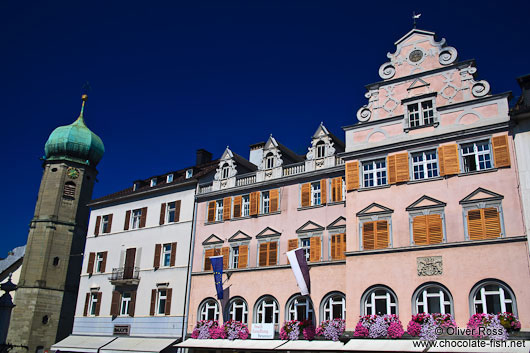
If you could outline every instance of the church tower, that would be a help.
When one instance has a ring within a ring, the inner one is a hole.
[[[44,169],[35,210],[30,226],[26,250],[24,258],[8,335],[6,342],[16,346],[27,346],[28,350],[21,348],[13,349],[18,352],[40,353],[49,348],[54,343],[66,337],[71,333],[73,322],[89,216],[89,209],[86,205],[91,200],[93,188],[97,174],[96,166],[104,154],[104,146],[101,139],[85,125],[83,113],[87,96],[83,95],[81,112],[76,121],[69,125],[56,128],[49,137],[45,145]]]

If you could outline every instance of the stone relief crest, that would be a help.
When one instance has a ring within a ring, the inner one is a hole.
[[[418,276],[428,276],[443,275],[443,267],[442,256],[433,256],[429,257],[417,257],[417,268]]]

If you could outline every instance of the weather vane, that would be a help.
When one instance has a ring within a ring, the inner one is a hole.
[[[416,26],[416,20],[420,18],[421,14],[420,12],[420,14],[416,14],[414,10],[413,15],[413,26],[415,27],[413,27],[415,30]]]

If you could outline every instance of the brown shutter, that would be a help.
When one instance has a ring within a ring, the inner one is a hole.
[[[276,265],[277,263],[277,242],[275,241],[271,241],[273,242],[269,242],[268,259],[268,264],[269,266]]]
[[[107,251],[106,251],[102,253],[103,257],[102,255],[102,261],[101,265],[100,272],[103,273],[106,271],[107,253]]]
[[[101,216],[97,216],[96,221],[94,232],[95,237],[96,236],[99,235],[101,220]]]
[[[484,229],[483,231],[482,209],[476,209],[474,210],[469,210],[467,214],[468,230],[468,235],[471,240],[478,240],[483,239]]]
[[[363,243],[363,250],[371,250],[375,249],[375,222],[365,222],[363,225],[363,235],[362,233],[363,239],[362,238]]]
[[[415,245],[425,245],[429,244],[428,238],[427,217],[428,216],[422,215],[421,216],[417,216],[413,218],[413,240]]]
[[[301,185],[301,207],[307,207],[311,205],[311,200],[310,202],[311,196],[310,198],[311,192],[311,185],[310,183],[306,183]]]
[[[340,238],[336,235],[332,235],[331,238],[330,254],[332,260],[336,260],[337,258],[336,251],[338,238]]]
[[[151,295],[150,310],[150,315],[153,316],[155,315],[156,299],[157,295],[157,291],[156,289],[152,289]]]
[[[294,250],[294,249],[298,248],[298,239],[291,239],[289,240],[288,241],[288,251]]]
[[[438,244],[443,242],[443,230],[442,219],[439,214],[432,214],[425,217],[427,218],[428,230],[429,244]]]
[[[327,179],[323,179],[320,181],[321,195],[321,204],[324,205],[327,203]]]
[[[181,200],[177,200],[176,202],[175,200],[175,218],[174,222],[179,222],[180,218],[181,202]]]
[[[481,211],[483,211],[484,227],[485,231],[484,238],[488,239],[495,238],[499,237],[501,233],[500,220],[499,214],[496,208],[486,208]]]
[[[213,251],[214,249],[214,255],[212,256],[217,256],[221,255],[221,248],[214,248]]]
[[[345,167],[346,181],[346,187],[347,191],[349,191],[354,190],[359,188],[359,162],[357,161],[352,161],[354,162],[350,162],[346,163]]]
[[[225,269],[225,270],[229,268],[229,260],[230,248],[228,247],[222,247],[221,250],[221,254],[223,257],[223,269]]]
[[[376,224],[376,240],[375,244],[377,249],[383,249],[388,247],[389,245],[389,234],[388,223],[385,219],[384,221],[377,221]]]
[[[259,205],[259,192],[252,192],[250,195],[250,215],[253,216],[258,214],[259,210],[258,203]]]
[[[109,214],[108,216],[108,220],[107,231],[106,233],[111,233],[112,226],[113,214]]]
[[[207,221],[210,222],[214,222],[215,220],[215,215],[216,201],[210,201],[208,204]]]
[[[270,212],[277,212],[279,209],[279,189],[273,189],[269,191],[270,199]]]
[[[460,173],[459,161],[458,146],[457,144],[453,144],[449,145],[440,146],[438,149],[439,158],[440,162],[440,176],[447,175],[452,175]]]
[[[245,268],[247,267],[248,259],[248,246],[246,245],[242,245],[240,246],[239,247],[239,255],[238,268]]]
[[[166,207],[166,203],[162,203],[161,206],[160,217],[159,221],[159,225],[163,225],[165,222]]]
[[[165,311],[165,315],[170,315],[171,306],[172,298],[172,288],[168,288],[166,292],[166,296]]]
[[[332,179],[332,201],[334,202],[338,202],[342,201],[342,177],[337,177]]]
[[[344,259],[346,258],[345,254],[346,250],[346,233],[341,233],[343,234],[339,234],[340,237],[342,241],[340,243],[340,252],[339,250],[340,259]]]
[[[241,217],[241,216],[242,196],[236,196],[234,197],[233,212],[233,216],[234,218]]]
[[[310,262],[316,262],[320,261],[321,253],[321,239],[319,236],[315,236],[310,238]]]
[[[161,244],[155,244],[154,260],[153,265],[154,268],[157,269],[160,267],[161,248]]]
[[[136,291],[132,291],[131,294],[131,300],[129,306],[129,313],[128,311],[129,316],[134,317],[135,313],[135,309],[136,297],[137,292]]]
[[[214,256],[214,249],[206,249],[205,251],[204,266],[204,270],[206,271],[210,271],[212,268],[209,258],[210,257]]]
[[[119,315],[120,307],[119,309],[121,296],[120,293],[117,291],[113,291],[112,293],[112,297],[110,313],[111,316],[117,316]]]
[[[130,221],[131,211],[129,210],[127,211],[126,212],[124,226],[124,230],[128,230],[129,229]]]
[[[400,153],[395,155],[396,169],[396,182],[405,182],[409,180],[409,167],[408,154],[409,153],[405,152],[404,153]]]
[[[97,292],[97,301],[95,311],[95,316],[99,316],[101,305],[102,296],[102,292]]]
[[[85,303],[83,316],[87,316],[88,312],[88,309],[91,297],[91,293],[86,293]]]
[[[133,277],[135,264],[135,258],[136,248],[130,248],[126,250],[126,254],[124,268],[124,278],[129,279]]]
[[[223,200],[223,220],[225,221],[230,219],[231,217],[231,197],[225,197]]]
[[[89,274],[93,274],[94,265],[95,259],[95,254],[94,252],[90,252],[89,257],[87,269],[87,273]]]
[[[176,254],[177,246],[177,242],[173,242],[172,244],[171,242],[171,247],[170,262],[170,266],[175,266],[176,260]]]
[[[139,226],[140,228],[144,228],[146,226],[147,208],[148,207],[143,207],[141,210],[140,224]]]
[[[394,184],[397,182],[396,163],[396,155],[390,155],[392,156],[387,156],[387,160],[388,178],[388,183],[390,184]]]
[[[261,243],[259,249],[259,266],[267,266],[267,261],[268,247],[268,243]]]
[[[338,234],[332,235],[331,242],[331,256],[332,260],[338,260],[345,259],[345,255],[344,255],[346,244],[346,238],[344,233],[340,233],[342,234]]]
[[[510,164],[510,159],[508,143],[508,135],[497,136],[492,138],[492,143],[494,162],[496,168],[505,167],[509,167],[511,163]]]

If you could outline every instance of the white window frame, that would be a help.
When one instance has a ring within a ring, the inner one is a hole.
[[[245,300],[239,297],[238,297],[231,299],[229,305],[229,320],[233,320],[236,321],[237,315],[237,311],[242,310],[241,314],[242,320],[239,322],[246,323],[248,322],[248,306]]]
[[[321,188],[320,181],[316,182],[310,183],[311,187],[311,206],[317,206],[322,204],[321,193]]]
[[[395,310],[395,314],[398,315],[398,305],[397,298],[393,292],[389,289],[385,287],[375,287],[366,292],[363,296],[361,301],[362,307],[362,311],[363,315],[369,315],[380,314],[375,312],[376,308],[376,300],[386,300],[386,312],[380,315],[388,314],[392,314],[392,308],[396,309]],[[376,295],[376,291],[385,291],[385,295]]]
[[[422,286],[416,290],[413,296],[413,314],[424,313],[430,313],[432,314],[438,312],[442,314],[453,314],[453,302],[451,294],[443,287],[437,284],[432,283]],[[428,306],[428,298],[433,297],[439,297],[440,306],[439,311],[432,310]],[[434,288],[438,291],[434,293],[427,293],[428,290]],[[423,311],[420,311],[419,306],[423,306]],[[449,306],[449,311],[446,310],[446,306]]]
[[[153,187],[157,185],[157,180],[156,178],[152,178],[150,181],[150,187]]]
[[[193,175],[193,169],[187,169],[186,172],[186,179],[188,179],[192,177]]]
[[[96,292],[91,292],[90,295],[90,306],[88,312],[89,316],[96,316],[96,309],[98,301],[98,297],[97,299],[98,293]]]
[[[108,233],[108,229],[109,217],[111,215],[103,215],[101,218],[100,233],[103,234]]]
[[[199,311],[198,316],[200,320],[208,320],[208,314],[210,310],[213,310],[213,320],[218,322],[219,318],[219,305],[217,301],[211,298],[202,302],[199,308]]]
[[[300,236],[299,239],[299,247],[303,249],[307,264],[308,263],[310,262],[310,242],[311,236]]]
[[[237,269],[239,264],[239,245],[235,245],[230,247],[230,259],[229,264],[230,262],[230,268],[235,269]]]
[[[166,178],[166,183],[170,183],[173,182],[174,176],[173,174],[168,174]]]
[[[406,107],[406,111],[408,124],[408,128],[411,129],[420,128],[420,127],[436,125],[437,121],[437,112],[434,98],[430,98],[418,100],[413,102],[405,103]],[[411,118],[413,114],[417,114],[418,121],[417,125],[412,126],[412,120]],[[423,105],[428,102],[430,102],[431,106],[430,108],[425,108]],[[412,112],[411,110],[411,106],[416,106],[419,110]],[[424,116],[428,112],[432,112],[432,115],[429,117]],[[432,121],[425,121],[429,119]]]
[[[493,159],[491,141],[488,139],[482,140],[463,142],[459,143],[459,151],[461,170],[462,173],[471,173],[484,170],[489,170],[494,168],[494,161]],[[474,155],[474,159],[475,165],[477,169],[473,170],[466,170],[466,156],[471,156]],[[480,156],[487,156],[489,161],[490,167],[486,167],[486,161],[484,161],[484,168],[480,168]],[[473,152],[464,154],[464,147],[470,146],[470,144],[473,148]],[[487,145],[488,150],[479,151],[478,145],[476,144]]]
[[[142,209],[136,209],[131,211],[131,229],[138,229],[140,225],[141,215],[142,217]]]
[[[325,157],[326,147],[325,143],[322,140],[315,145],[315,149],[316,159],[320,159]]]
[[[228,163],[224,163],[221,170],[221,179],[226,179],[230,177],[230,167]]]
[[[261,206],[260,208],[261,214],[269,214],[270,212],[270,192],[268,191],[264,191],[262,192],[261,193]]]
[[[501,308],[501,312],[506,312],[506,304],[511,304],[513,314],[517,315],[517,307],[515,297],[512,290],[508,287],[502,283],[497,281],[486,281],[478,284],[474,286],[470,294],[470,299],[471,313],[487,313],[487,307],[486,300],[487,296],[499,295],[500,304]],[[499,288],[495,291],[486,291],[485,287],[489,285],[494,285]],[[477,312],[477,305],[481,306],[480,312]],[[480,299],[475,298],[479,292],[480,294]],[[496,312],[491,314],[497,314]]]
[[[388,175],[387,171],[386,158],[378,158],[378,159],[363,161],[361,166],[362,176],[362,188],[368,188],[380,186],[388,185]],[[373,181],[373,185],[366,185],[366,182],[369,180],[368,176],[371,175]],[[383,167],[376,165],[379,163],[385,164]],[[372,169],[365,169],[365,166],[371,166]]]
[[[155,315],[165,315],[165,308],[167,300],[168,289],[166,288],[159,288],[158,290],[157,288],[156,306]],[[162,312],[159,311],[162,310]]]
[[[315,321],[314,312],[312,302],[309,297],[299,295],[293,298],[288,302],[286,310],[286,321],[297,320],[301,320],[301,318],[298,318],[298,313],[297,308],[302,306],[305,310],[306,320]]]
[[[271,169],[275,167],[274,162],[275,158],[273,153],[271,152],[270,152],[266,155],[265,160],[265,169]]]
[[[96,253],[95,267],[96,273],[102,273],[101,268],[103,261],[103,252],[100,252]]]
[[[268,323],[279,324],[279,306],[277,300],[271,296],[267,296],[262,298],[257,302],[255,311],[254,320],[255,323],[267,323],[265,314],[268,307],[272,308],[272,322]],[[260,319],[261,316],[261,321]]]
[[[223,221],[223,201],[222,199],[220,200],[216,200],[216,206],[215,217],[215,221]]]
[[[174,201],[172,202],[168,202],[166,205],[166,223],[174,223],[176,218],[176,202]],[[171,222],[171,213],[173,213],[173,219]]]
[[[167,244],[162,244],[161,251],[161,267],[170,267],[171,265],[171,258],[172,244],[170,243],[165,243]],[[166,259],[168,260],[166,266]]]
[[[242,195],[242,199],[241,212],[242,217],[246,217],[250,216],[250,195],[246,194],[248,195]]]
[[[122,316],[128,316],[129,314],[130,307],[131,303],[131,292],[125,292],[121,294],[120,310],[119,315]],[[128,294],[128,297],[126,297],[126,294]]]
[[[424,180],[438,177],[440,176],[438,156],[436,149],[428,149],[430,150],[416,151],[410,153],[411,157],[410,159],[411,167],[411,180]],[[429,176],[429,166],[432,167],[433,163],[435,166],[433,176]],[[418,175],[423,171],[424,176],[423,178],[419,177],[416,177],[416,173],[415,168],[418,167]],[[413,160],[417,155],[421,155],[422,160],[417,162]],[[434,153],[434,159],[427,160],[427,158],[430,154]]]
[[[346,303],[344,294],[335,292],[327,295],[322,301],[321,310],[321,317],[322,315],[321,321],[328,320],[333,320],[333,305],[341,305],[342,316],[341,319],[346,319]]]

